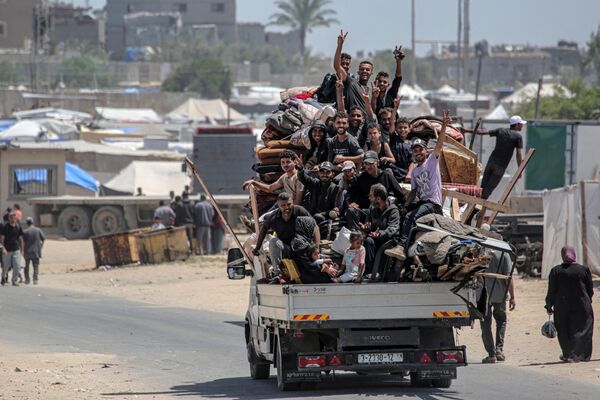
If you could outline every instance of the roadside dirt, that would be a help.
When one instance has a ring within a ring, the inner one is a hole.
[[[45,247],[41,270],[40,285],[59,289],[83,291],[161,305],[182,307],[228,313],[244,318],[248,295],[248,280],[230,281],[225,277],[225,256],[195,257],[184,262],[152,266],[139,266],[115,268],[104,271],[95,270],[91,241],[60,241],[50,240]],[[49,353],[37,354],[19,352],[0,344],[3,359],[0,363],[0,387],[17,383],[21,389],[12,397],[0,393],[0,398],[54,398],[68,399],[75,392],[74,398],[96,398],[102,391],[103,384],[121,382],[124,392],[129,389],[125,374],[115,378],[110,370],[97,374],[98,365],[111,359],[111,355]],[[569,364],[559,363],[560,348],[557,341],[544,338],[540,333],[540,327],[547,318],[543,306],[547,281],[515,279],[517,307],[509,316],[505,348],[506,365],[567,378],[591,384],[600,384],[600,321],[596,318],[593,361],[585,363]],[[486,355],[480,337],[479,322],[472,328],[464,328],[458,331],[458,342],[467,346],[470,363],[478,363]],[[72,377],[67,384],[53,384],[51,374],[60,375],[62,371]],[[596,316],[600,315],[600,293],[593,299]],[[13,370],[19,367],[39,372],[18,373]],[[84,395],[73,391],[79,387],[86,388],[90,390]],[[27,286],[17,290],[31,290]],[[46,363],[53,368],[43,368]]]

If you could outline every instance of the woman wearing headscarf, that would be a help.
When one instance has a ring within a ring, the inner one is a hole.
[[[562,351],[561,360],[569,362],[589,361],[592,353],[592,340],[594,319],[591,301],[593,294],[593,286],[591,272],[587,267],[576,263],[575,249],[571,246],[564,246],[561,251],[563,263],[554,267],[550,272],[545,307],[549,315],[554,314],[554,321],[558,334],[558,338]]]

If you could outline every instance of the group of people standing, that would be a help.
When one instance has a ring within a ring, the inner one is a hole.
[[[31,217],[27,217],[25,221],[25,229],[21,226],[22,214],[19,204],[15,204],[12,208],[7,208],[0,223],[0,248],[2,269],[1,284],[3,287],[9,283],[9,273],[12,269],[12,275],[10,282],[14,286],[19,286],[20,283],[31,284],[29,283],[38,284],[39,280],[39,268],[43,245],[46,239],[42,230],[35,226]],[[34,276],[30,276],[30,264],[32,267]],[[24,269],[24,280],[21,272],[22,266]],[[22,257],[25,261],[24,267],[21,261]]]
[[[203,193],[198,201],[192,202],[189,193],[189,188],[186,188],[180,196],[173,196],[169,204],[161,200],[158,207],[154,213],[154,223],[151,230],[159,230],[174,226],[179,227],[185,227],[190,247],[190,252],[197,255],[222,254],[222,245],[226,227],[224,222]]]

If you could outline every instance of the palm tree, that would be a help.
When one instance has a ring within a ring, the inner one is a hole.
[[[327,7],[331,2],[331,0],[280,0],[275,2],[280,11],[272,15],[270,23],[272,25],[288,26],[300,31],[300,51],[303,61],[306,50],[306,37],[308,33],[311,33],[314,28],[323,27],[327,27],[331,24],[340,22],[335,17],[336,11]]]

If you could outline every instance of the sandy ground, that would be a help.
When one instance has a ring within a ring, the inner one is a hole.
[[[225,277],[225,256],[193,257],[185,262],[153,266],[140,266],[116,268],[105,271],[94,270],[92,246],[90,241],[61,241],[49,240],[45,249],[39,284],[49,287],[95,293],[155,304],[231,313],[243,319],[247,302],[249,280],[231,281]],[[0,398],[98,398],[110,381],[111,389],[132,390],[126,374],[112,368],[101,368],[104,364],[118,363],[118,359],[112,355],[71,353],[48,353],[38,354],[15,350],[0,344],[0,350],[4,356],[0,364],[0,388],[16,383],[20,391],[9,396],[0,389]],[[557,340],[545,339],[540,333],[540,327],[547,318],[543,306],[547,281],[516,279],[517,309],[509,314],[505,351],[508,365],[594,384],[600,384],[600,321],[596,318],[593,361],[587,363],[563,364],[558,361],[560,350]],[[479,322],[472,328],[464,328],[458,331],[458,342],[467,345],[470,363],[478,363],[486,355],[480,337]],[[600,293],[593,299],[596,316],[600,315]],[[30,290],[25,286],[16,290]],[[26,372],[15,372],[16,367]]]

